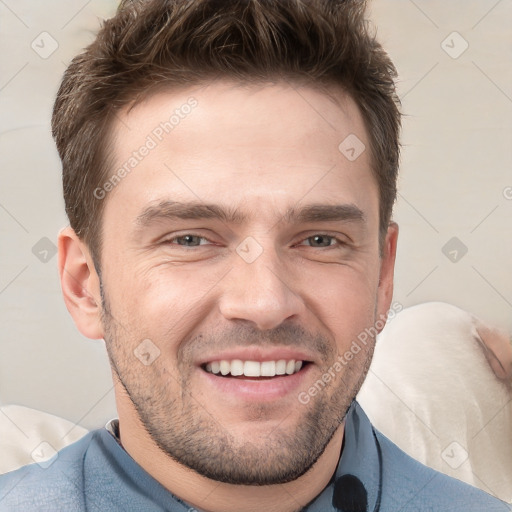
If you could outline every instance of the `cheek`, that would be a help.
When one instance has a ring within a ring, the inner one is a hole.
[[[109,292],[113,313],[118,321],[131,326],[138,335],[163,342],[166,346],[173,345],[189,333],[197,323],[205,319],[205,308],[211,306],[212,292],[222,276],[218,277],[216,271],[200,269],[188,270],[168,264],[162,264],[155,267],[140,269],[134,268],[129,279],[126,272],[113,276],[114,285]]]
[[[362,332],[374,322],[377,297],[378,274],[368,268],[367,272],[360,270],[356,271],[352,268],[344,267],[339,270],[316,274],[314,281],[315,285],[313,290],[307,295],[308,299],[307,303],[308,309],[324,323],[337,341],[339,351],[343,350]]]

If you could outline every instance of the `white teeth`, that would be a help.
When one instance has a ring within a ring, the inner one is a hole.
[[[240,360],[233,360],[231,363],[231,369],[230,371],[232,376],[238,376],[243,374],[244,370],[244,363]]]
[[[286,373],[289,375],[293,374],[295,371],[295,360],[291,360],[287,362],[286,367]],[[213,366],[212,367],[213,369]]]
[[[273,377],[277,375],[291,375],[299,371],[303,365],[303,361],[289,360],[267,361],[261,362],[248,360],[244,361],[236,359],[231,361],[227,360],[215,361],[208,362],[205,366],[205,371],[215,374],[221,374],[224,376],[231,374],[231,376],[239,376],[243,375],[247,377]]]
[[[260,376],[260,363],[255,361],[245,361],[244,366],[244,370],[243,372],[245,376],[258,377]]]
[[[286,372],[286,361],[284,360],[278,360],[276,363],[276,375],[284,375]]]
[[[276,367],[275,361],[266,361],[261,363],[261,368],[260,373],[261,371],[261,376],[271,377],[275,376],[276,372],[275,371],[275,365]]]
[[[220,371],[223,376],[228,375],[226,374],[230,373],[231,365],[228,361],[224,360],[223,359],[220,363]]]

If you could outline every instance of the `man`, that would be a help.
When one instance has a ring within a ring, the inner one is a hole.
[[[59,266],[65,302],[81,333],[91,338],[104,338],[112,368],[119,419],[61,451],[47,469],[31,465],[2,477],[0,510],[54,510],[287,511],[509,510],[508,506],[482,492],[427,468],[408,457],[372,427],[355,398],[369,367],[377,330],[381,330],[391,302],[398,227],[390,219],[396,191],[400,117],[394,90],[395,67],[368,31],[362,1],[302,0],[144,0],[123,2],[114,18],[107,21],[92,45],[69,65],[54,108],[53,131],[63,164],[64,193],[70,224],[59,236]],[[354,344],[361,332],[371,333],[365,343]]]

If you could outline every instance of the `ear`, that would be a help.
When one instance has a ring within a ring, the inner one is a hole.
[[[393,284],[398,234],[399,228],[395,222],[391,222],[388,227],[387,233],[382,247],[378,290],[377,295],[377,318],[386,318],[390,307],[393,295]],[[382,327],[379,332],[384,328]]]
[[[100,282],[90,254],[88,248],[79,238],[71,227],[65,227],[58,235],[58,264],[61,286],[66,306],[80,332],[85,336],[92,339],[103,339],[103,329],[101,321],[101,305]]]

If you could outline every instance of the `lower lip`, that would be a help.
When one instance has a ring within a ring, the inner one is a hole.
[[[225,396],[232,396],[246,401],[265,402],[271,401],[288,396],[304,388],[304,382],[311,369],[312,364],[307,364],[298,372],[291,375],[278,376],[263,380],[224,377],[213,374],[200,368],[199,371],[207,381],[207,385],[219,391]]]

